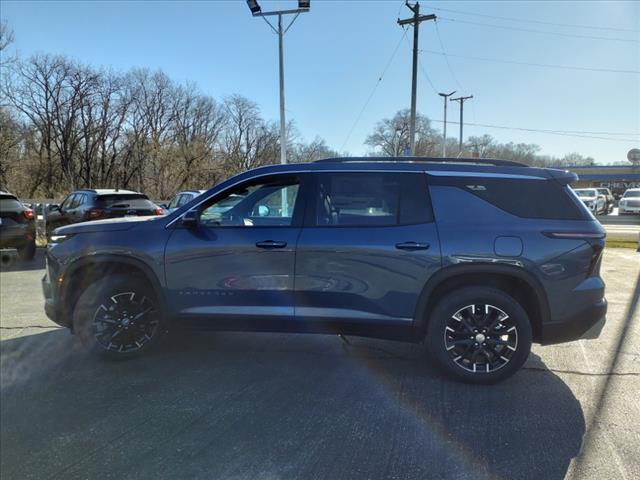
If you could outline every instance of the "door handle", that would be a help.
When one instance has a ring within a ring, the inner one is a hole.
[[[413,251],[411,250],[426,250],[430,247],[430,243],[421,243],[410,241],[411,242],[406,242],[398,243],[395,245],[397,249]]]
[[[266,241],[262,241],[256,242],[256,247],[260,248],[269,249],[274,249],[283,248],[287,246],[287,242],[283,241],[264,240]]]

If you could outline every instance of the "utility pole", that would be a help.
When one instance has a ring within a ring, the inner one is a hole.
[[[419,24],[423,21],[436,19],[436,15],[432,14],[428,15],[420,15],[420,6],[417,1],[412,7],[407,0],[405,5],[414,13],[413,17],[401,20],[398,18],[397,23],[401,26],[410,24],[414,27],[413,50],[412,90],[411,95],[410,137],[409,155],[413,155],[415,146],[416,103],[417,89],[417,77],[418,55]]]
[[[280,160],[282,165],[287,163],[286,155],[287,139],[286,130],[285,107],[284,72],[284,50],[283,37],[296,20],[300,13],[305,13],[309,11],[310,7],[310,0],[298,0],[298,9],[285,10],[266,12],[262,12],[257,0],[247,0],[247,4],[253,16],[262,18],[278,36],[279,64],[279,84],[280,106]],[[291,14],[295,15],[287,27],[283,27],[282,16]],[[269,16],[277,16],[278,18],[277,28],[275,28],[267,18]]]
[[[458,101],[460,105],[460,122],[459,151],[458,156],[459,154],[459,157],[462,152],[463,136],[463,109],[464,101],[468,100],[473,98],[473,95],[470,95],[470,96],[454,98],[449,101]]]
[[[447,94],[445,93],[439,93],[439,96],[443,97],[444,103],[444,118],[443,137],[442,154],[442,158],[446,158],[446,151],[447,129],[447,98],[452,95],[456,93],[456,91],[452,91],[452,92]]]

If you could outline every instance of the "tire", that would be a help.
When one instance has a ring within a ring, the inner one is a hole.
[[[25,244],[21,247],[17,249],[18,253],[20,259],[24,261],[32,260],[35,256],[36,251],[36,247],[35,240],[32,240]]]
[[[531,325],[527,314],[520,304],[508,294],[495,288],[475,286],[456,290],[448,294],[439,301],[430,316],[426,341],[430,354],[439,367],[448,375],[463,382],[477,384],[491,384],[504,380],[519,370],[529,356],[532,340]]]
[[[80,295],[73,312],[73,327],[83,346],[92,353],[102,357],[114,359],[124,359],[137,356],[155,347],[166,331],[166,322],[159,302],[151,287],[145,282],[130,275],[109,275],[92,284]]]

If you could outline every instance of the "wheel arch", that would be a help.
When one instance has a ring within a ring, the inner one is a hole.
[[[64,317],[70,319],[77,301],[84,290],[98,279],[113,274],[126,274],[136,276],[147,282],[152,288],[158,301],[164,310],[166,306],[161,282],[151,268],[142,261],[125,255],[113,254],[101,254],[92,256],[83,257],[76,260],[68,266],[64,273],[64,279],[59,295]]]
[[[518,267],[507,265],[489,265],[485,264],[473,265],[466,264],[447,267],[435,274],[424,286],[417,303],[414,319],[419,335],[423,336],[426,332],[431,312],[440,299],[447,293],[457,288],[462,288],[466,286],[490,286],[504,291],[512,296],[520,303],[527,313],[530,319],[534,341],[539,341],[543,324],[547,322],[550,316],[547,296],[540,282],[530,273]]]

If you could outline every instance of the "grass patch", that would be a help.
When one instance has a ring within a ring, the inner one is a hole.
[[[638,242],[633,240],[606,240],[606,248],[625,248],[634,249],[634,250],[638,248]]]

